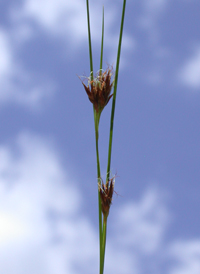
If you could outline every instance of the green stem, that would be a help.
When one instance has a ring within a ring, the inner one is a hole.
[[[99,125],[100,113],[96,113],[96,112],[93,106],[94,119],[95,127],[95,131],[96,149],[97,167],[97,172],[98,184],[101,177],[100,168],[99,151],[98,147],[99,129]],[[90,71],[91,81],[93,81],[94,74],[93,73],[93,68],[92,49],[91,38],[90,23],[89,6],[89,2],[90,1],[86,0],[87,12],[88,33],[89,52],[90,62]],[[99,217],[99,245],[100,259],[100,263],[102,259],[102,252],[101,248],[102,238],[102,217],[101,202],[100,193],[98,189],[98,199]]]
[[[104,256],[105,252],[103,252],[102,245],[103,241],[102,222],[102,209],[101,202],[100,191],[98,191],[98,195],[99,209],[99,231],[100,235],[99,238],[100,258],[100,273],[104,274],[103,273],[104,263]],[[102,13],[102,29],[101,46],[100,64],[100,68],[99,75],[102,75],[102,71],[103,57],[103,52],[104,34],[104,8],[103,6]],[[100,118],[100,114],[102,113],[99,113],[99,120]],[[97,177],[100,179],[100,176]]]
[[[86,0],[87,11],[87,15],[88,31],[88,38],[89,48],[90,64],[91,82],[93,79],[93,66],[92,51],[91,36],[90,26],[90,22],[89,7],[89,2],[90,1]]]
[[[119,39],[118,47],[117,58],[115,74],[114,90],[113,95],[112,108],[111,112],[110,127],[110,132],[109,143],[108,154],[107,173],[106,183],[107,182],[108,182],[110,175],[111,156],[112,148],[113,131],[114,123],[114,117],[115,111],[116,97],[117,89],[118,77],[120,58],[121,50],[122,38],[124,21],[126,2],[126,0],[124,0],[123,3],[122,15],[121,22],[120,32]]]
[[[94,113],[95,131],[96,149],[97,167],[97,172],[98,184],[101,177],[100,167],[99,152],[98,146],[99,132],[99,127],[100,113],[97,113],[94,109]],[[99,189],[98,187],[98,200],[99,218],[99,248],[100,264],[101,266],[102,256],[102,247],[101,249],[102,243],[102,216],[101,199]]]
[[[94,109],[94,114],[95,130],[95,134],[96,144],[96,148],[97,164],[97,170],[98,180],[101,176],[100,171],[100,166],[99,153],[98,146],[99,130],[99,122],[100,116]]]
[[[101,49],[100,64],[100,76],[102,74],[102,70],[103,58],[103,50],[104,36],[104,7],[103,5],[102,16],[102,32],[101,45]]]
[[[122,15],[120,32],[118,48],[117,59],[115,74],[115,79],[113,97],[110,124],[110,135],[109,140],[108,157],[107,174],[106,183],[108,182],[110,174],[111,155],[113,134],[114,118],[116,98],[117,87],[118,77],[119,65],[121,49],[122,37],[124,20],[126,0],[124,0],[123,3]],[[101,202],[100,193],[98,189],[99,214],[99,232],[100,254],[100,274],[103,274],[104,268],[105,251],[106,241],[107,218],[107,215],[104,219],[102,228],[102,217]],[[99,129],[99,122],[101,113],[97,113],[93,107],[94,114],[95,130],[96,148],[97,166],[97,170],[98,184],[101,177],[100,168],[99,151],[98,147]],[[93,73],[92,47],[91,42],[90,22],[89,11],[89,0],[86,0],[87,10],[88,33],[89,52],[90,60],[90,69],[91,81],[93,81],[94,74]],[[103,7],[102,26],[102,37],[101,46],[100,69],[100,74],[102,70],[103,56],[103,49],[104,27],[104,9]]]
[[[103,225],[102,240],[102,256],[103,256],[100,266],[100,274],[103,274],[104,268],[105,252],[106,243],[106,239],[107,223],[107,217],[104,216]]]

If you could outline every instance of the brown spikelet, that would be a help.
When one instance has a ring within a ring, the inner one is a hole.
[[[95,109],[98,114],[99,110],[101,112],[105,106],[106,106],[113,95],[114,94],[110,94],[113,85],[113,81],[111,81],[112,73],[112,69],[108,68],[105,72],[99,71],[94,79],[92,80],[89,79],[88,84],[88,86],[87,86],[82,82],[83,85],[90,101],[94,106]]]
[[[101,183],[99,183],[99,190],[101,199],[102,211],[103,215],[107,218],[112,201],[112,198],[114,190],[114,183],[115,177],[114,177],[105,183],[107,184],[104,184],[102,179],[101,178]]]

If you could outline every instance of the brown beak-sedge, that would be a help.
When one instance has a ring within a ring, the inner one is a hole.
[[[102,208],[102,212],[105,218],[107,218],[112,201],[112,198],[114,190],[115,177],[114,177],[108,181],[104,184],[102,179],[100,179],[99,186],[98,184],[100,195]]]
[[[110,94],[113,85],[113,81],[111,81],[112,73],[112,69],[108,68],[105,72],[102,73],[101,69],[97,74],[96,78],[95,78],[92,80],[91,81],[89,77],[88,85],[87,86],[82,82],[83,85],[90,101],[93,105],[97,113],[100,111],[101,112],[105,106],[106,106],[113,95],[114,94]]]

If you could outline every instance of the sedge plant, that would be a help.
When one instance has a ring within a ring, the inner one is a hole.
[[[99,274],[103,274],[104,270],[105,251],[106,243],[107,220],[112,200],[114,190],[115,176],[111,178],[110,177],[111,156],[113,135],[114,119],[116,100],[118,77],[120,59],[122,39],[124,20],[125,14],[126,0],[123,0],[121,23],[119,36],[118,49],[117,53],[115,75],[114,75],[112,67],[108,67],[104,72],[102,68],[103,60],[104,32],[104,8],[103,6],[102,19],[101,51],[100,58],[100,67],[98,72],[94,75],[93,66],[92,49],[91,36],[90,25],[89,4],[89,0],[86,0],[87,17],[88,33],[89,55],[90,63],[90,76],[87,78],[88,82],[86,86],[82,80],[82,83],[90,101],[93,105],[94,122],[95,128],[96,152],[97,169],[98,191],[99,233],[99,251],[100,257],[99,270]],[[107,173],[106,178],[106,182],[104,185],[101,175],[99,153],[98,140],[99,142],[99,127],[100,117],[103,110],[110,100],[112,98],[112,104],[110,122],[110,129],[108,151]],[[113,94],[111,94],[112,88],[113,90]]]

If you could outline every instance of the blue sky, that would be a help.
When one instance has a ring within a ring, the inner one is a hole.
[[[84,0],[1,0],[0,5],[0,118],[1,125],[0,144],[0,264],[1,272],[5,274],[61,274],[98,273],[98,241],[97,190],[93,109],[77,75],[89,75],[89,65],[87,35],[86,6]],[[117,175],[115,189],[119,195],[114,195],[108,222],[108,237],[106,253],[105,273],[126,274],[196,274],[200,273],[200,224],[198,216],[200,209],[200,173],[199,169],[200,153],[200,41],[199,24],[200,1],[196,0],[127,0],[127,4],[117,98],[113,146],[112,173]],[[95,71],[99,69],[102,5],[105,4],[105,41],[104,70],[109,63],[115,67],[115,63],[122,4],[121,0],[98,1],[90,0],[90,8],[94,65]],[[107,159],[109,120],[111,107],[110,102],[102,113],[100,124],[100,152],[102,175],[105,179]]]

